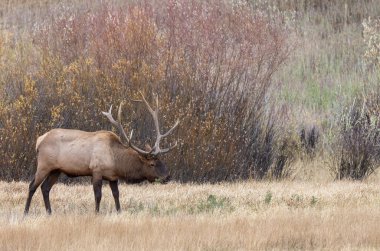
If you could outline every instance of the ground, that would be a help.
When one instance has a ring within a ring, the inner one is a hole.
[[[172,183],[165,185],[154,184],[134,185],[120,184],[120,190],[123,213],[116,214],[114,204],[110,189],[107,183],[103,188],[103,196],[100,215],[94,214],[94,199],[91,185],[70,185],[59,184],[53,187],[51,194],[53,216],[47,216],[45,212],[41,192],[37,192],[33,198],[30,215],[24,218],[23,210],[29,184],[21,182],[0,182],[0,250],[102,250],[106,249],[121,250],[305,250],[378,250],[380,246],[380,186],[376,181],[358,182],[327,182],[323,183],[294,181],[270,182],[249,182],[210,184],[186,184]]]

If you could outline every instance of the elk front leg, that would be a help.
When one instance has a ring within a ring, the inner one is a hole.
[[[119,194],[118,185],[118,180],[114,180],[116,181],[111,181],[109,182],[112,192],[115,202],[116,209],[119,213],[120,211]]]
[[[92,183],[93,183],[93,187],[95,198],[96,207],[95,208],[95,212],[97,213],[99,212],[99,208],[102,195],[102,177],[97,176],[93,176]]]

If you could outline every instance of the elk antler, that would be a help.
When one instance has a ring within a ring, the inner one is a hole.
[[[153,110],[149,104],[146,100],[144,96],[140,91],[139,93],[141,94],[142,100],[145,104],[146,105],[148,110],[152,116],[154,121],[157,137],[156,141],[152,149],[151,154],[153,155],[157,155],[161,153],[165,153],[177,146],[177,142],[172,146],[168,147],[170,148],[161,149],[159,145],[162,138],[166,137],[178,126],[179,122],[179,120],[177,120],[173,127],[169,129],[166,133],[162,134],[161,134],[159,125],[158,116],[158,111],[159,107],[158,102],[158,97],[156,94],[156,110]],[[141,103],[141,100],[137,100],[140,101]]]
[[[150,154],[150,152],[145,151],[139,148],[132,144],[131,139],[133,135],[133,129],[131,132],[129,138],[128,137],[123,128],[121,124],[121,123],[122,103],[120,103],[118,111],[118,121],[115,121],[112,115],[112,104],[108,112],[102,112],[102,114],[106,116],[108,118],[112,125],[116,127],[121,135],[123,140],[133,149],[141,154],[146,155]]]

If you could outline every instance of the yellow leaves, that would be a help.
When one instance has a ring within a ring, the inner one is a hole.
[[[88,66],[90,66],[94,64],[94,59],[92,58],[86,58],[85,60],[85,64]]]
[[[112,69],[119,73],[123,73],[125,74],[130,71],[131,71],[132,67],[132,62],[124,58],[121,59],[119,59],[112,65]]]
[[[29,77],[25,77],[24,81],[24,85],[25,95],[35,97],[39,94],[37,94],[36,84],[34,80],[33,80]]]
[[[62,63],[60,59],[57,55],[52,55],[51,53],[47,53],[42,55],[41,56],[41,62],[39,66],[38,71],[37,77],[46,81],[48,81],[54,84],[60,84],[63,82],[62,67]]]
[[[30,105],[27,100],[25,96],[21,95],[18,99],[14,101],[13,105],[16,111],[17,110],[23,110],[28,107],[30,106]]]
[[[77,61],[75,61],[73,62],[67,66],[64,66],[63,71],[65,73],[77,74],[78,75],[80,71],[79,69],[79,65]]]
[[[58,121],[61,119],[61,114],[65,106],[63,103],[61,103],[58,105],[53,106],[50,110],[51,114],[51,124],[53,125]]]
[[[32,108],[33,101],[37,100],[38,95],[35,81],[28,77],[25,77],[24,82],[23,94],[18,97],[13,103],[13,109],[17,112],[26,111],[30,112],[33,107]]]

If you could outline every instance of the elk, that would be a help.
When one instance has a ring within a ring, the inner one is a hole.
[[[35,192],[42,182],[41,189],[47,214],[51,214],[51,209],[49,197],[49,193],[52,187],[57,181],[60,174],[63,173],[69,177],[86,176],[92,176],[92,182],[95,199],[95,211],[99,213],[99,207],[102,195],[102,180],[108,180],[115,201],[116,211],[120,211],[118,180],[122,179],[132,183],[140,182],[146,180],[153,182],[158,179],[165,183],[170,179],[168,170],[164,163],[160,161],[159,155],[168,152],[177,146],[177,142],[173,145],[164,149],[159,148],[161,139],[168,136],[179,125],[179,119],[166,133],[161,134],[158,118],[158,96],[156,96],[156,110],[152,109],[141,92],[140,92],[142,99],[138,102],[144,102],[149,112],[153,118],[157,137],[153,148],[147,146],[144,151],[132,143],[133,129],[128,137],[121,124],[122,102],[119,106],[118,113],[118,122],[112,117],[112,104],[108,112],[102,112],[119,132],[122,138],[120,138],[110,131],[104,131],[88,132],[70,129],[53,129],[38,138],[36,143],[37,159],[37,169],[33,179],[29,186],[29,192],[24,213],[28,214],[32,198]]]

